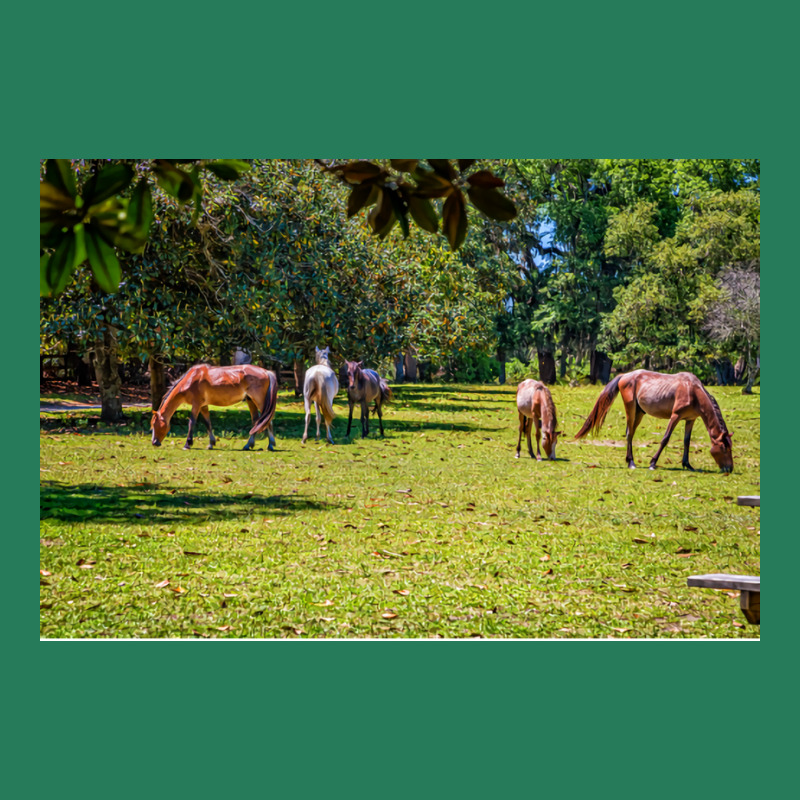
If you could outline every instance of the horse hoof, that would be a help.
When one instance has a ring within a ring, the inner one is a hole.
[[[628,465],[630,470],[636,469],[636,466],[633,464],[629,464],[631,465]]]
[[[189,450],[191,449],[190,445],[184,445],[183,450]]]
[[[518,452],[514,455],[515,459],[519,459],[520,457],[520,453]]]

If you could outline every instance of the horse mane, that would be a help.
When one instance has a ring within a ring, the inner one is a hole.
[[[209,366],[206,364],[197,364],[190,368],[187,372],[180,376],[174,381],[173,381],[164,394],[160,405],[159,410],[165,405],[172,395],[177,389],[179,384],[197,367],[202,366]]]
[[[557,427],[557,418],[555,404],[549,391],[546,387],[539,390],[543,397],[542,408],[542,428],[549,431],[555,431]]]
[[[715,418],[725,434],[729,432],[721,412],[721,410],[716,400],[705,387],[703,387],[705,392],[711,403]]]

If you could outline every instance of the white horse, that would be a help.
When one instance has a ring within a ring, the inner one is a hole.
[[[314,403],[316,415],[317,429],[316,440],[320,438],[320,409],[325,420],[328,441],[334,445],[330,427],[334,417],[332,402],[339,389],[339,383],[335,373],[328,363],[329,347],[322,350],[315,348],[316,354],[316,365],[309,368],[305,375],[303,390],[305,410],[305,429],[302,439],[303,444],[307,441],[310,412],[310,403]]]

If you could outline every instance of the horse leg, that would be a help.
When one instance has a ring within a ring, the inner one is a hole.
[[[694,471],[694,469],[689,462],[689,449],[692,429],[695,420],[691,420],[686,420],[684,438],[684,451],[682,465],[685,468]]]
[[[319,441],[320,435],[320,420],[321,416],[319,404],[315,400],[314,404],[316,416],[316,427],[317,425],[316,441]],[[327,422],[326,427],[327,429]]]
[[[347,432],[347,437],[351,436],[350,435],[352,421],[354,406],[354,402],[348,398],[349,406],[349,414]]]
[[[519,434],[515,457],[517,460],[520,456],[522,437],[525,430],[525,416],[519,411]]]
[[[656,463],[661,453],[666,446],[675,428],[680,420],[679,414],[673,413],[669,421],[667,428],[657,451],[651,460],[650,469],[653,470],[656,468]]]
[[[382,411],[381,406],[376,399],[375,408],[379,421],[379,425],[381,437],[384,437],[384,431],[382,423]]]
[[[245,399],[248,405],[251,415],[251,427],[255,424],[260,412],[256,403],[247,395]],[[249,450],[253,448],[255,443],[255,435],[251,435],[242,450]]]
[[[305,414],[305,426],[304,433],[302,437],[302,443],[306,442],[308,434],[308,430],[310,415],[310,404],[308,398],[304,398]]]
[[[183,449],[186,450],[190,449],[193,443],[193,432],[197,417],[198,409],[193,406],[189,414],[189,422],[187,439]]]
[[[626,434],[627,445],[626,454],[626,460],[627,464],[630,469],[635,469],[635,462],[633,456],[632,443],[634,434],[642,419],[646,413],[638,406],[635,400],[625,401],[626,421],[627,419]]]
[[[528,451],[531,458],[535,458],[532,446],[531,435],[534,423],[532,418],[526,418],[526,432]]]
[[[213,433],[210,416],[209,408],[207,405],[200,408],[200,413],[209,432],[209,444],[207,449],[212,450],[216,442],[216,438]]]
[[[361,416],[362,438],[364,438],[368,435],[369,431],[369,410],[367,401],[364,399],[362,399],[361,404]]]
[[[540,448],[541,432],[541,419],[537,417],[533,421],[536,431],[536,443],[537,441],[536,458],[538,462],[542,460]]]

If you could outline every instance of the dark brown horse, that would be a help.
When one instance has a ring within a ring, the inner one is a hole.
[[[153,413],[151,424],[153,445],[160,446],[169,431],[172,415],[182,404],[191,405],[188,435],[184,449],[191,448],[198,414],[202,416],[209,432],[209,442],[208,449],[212,449],[216,441],[212,429],[209,410],[209,406],[228,406],[245,399],[251,412],[252,427],[249,440],[243,449],[250,450],[254,444],[256,434],[267,427],[269,439],[269,451],[274,449],[274,438],[272,422],[277,402],[277,380],[274,372],[249,364],[233,366],[218,367],[201,364],[191,368],[171,386],[164,398],[159,409]]]
[[[358,402],[361,408],[362,439],[369,434],[369,404],[374,402],[375,413],[378,417],[381,436],[384,436],[382,421],[382,405],[392,401],[392,391],[385,380],[381,378],[374,370],[363,368],[363,361],[355,362],[345,361],[340,371],[340,377],[343,385],[347,391],[349,406],[349,413],[347,435],[350,436],[354,405]]]
[[[540,442],[543,433],[543,448],[548,459],[556,460],[555,454],[558,435],[556,409],[550,391],[544,383],[530,379],[526,379],[518,385],[516,400],[519,414],[519,437],[515,457],[519,458],[523,433],[526,434],[529,454],[534,457],[531,439],[531,430],[535,425],[537,446],[535,458],[541,462]]]
[[[731,435],[728,431],[718,404],[693,373],[662,374],[641,369],[618,376],[603,389],[591,413],[575,438],[582,438],[591,430],[596,433],[601,428],[610,407],[619,392],[623,397],[627,421],[627,447],[626,460],[630,469],[635,468],[632,447],[633,436],[644,414],[670,420],[660,445],[650,463],[650,469],[655,469],[657,461],[680,420],[685,420],[683,467],[692,470],[689,460],[689,447],[692,428],[696,418],[700,417],[706,426],[711,440],[711,454],[722,471],[728,473],[733,471]]]

